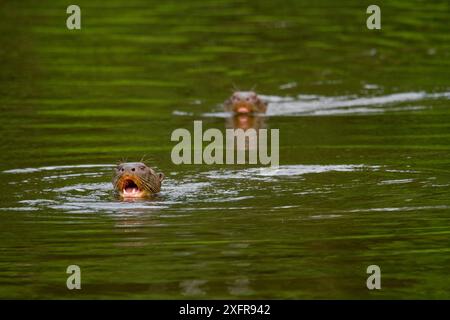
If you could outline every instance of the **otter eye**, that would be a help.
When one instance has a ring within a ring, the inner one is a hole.
[[[124,170],[124,168],[119,168],[121,169],[119,170],[123,172]]]
[[[140,170],[145,170],[145,167],[144,166],[140,166]]]

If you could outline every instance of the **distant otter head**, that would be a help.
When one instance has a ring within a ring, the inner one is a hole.
[[[114,170],[113,185],[116,192],[123,198],[141,198],[160,192],[161,184],[164,178],[164,173],[157,173],[145,164],[141,162],[127,162],[125,163],[120,163]]]
[[[261,100],[258,96],[254,91],[235,91],[232,95],[225,103],[225,110],[231,112],[239,114],[261,113],[265,113],[267,109],[267,103]]]

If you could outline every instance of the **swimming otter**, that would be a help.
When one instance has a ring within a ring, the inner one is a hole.
[[[235,91],[229,99],[225,101],[224,105],[225,111],[238,113],[238,114],[261,113],[265,113],[267,109],[267,103],[261,100],[255,92],[251,91]]]
[[[112,182],[115,190],[122,198],[141,198],[160,192],[161,184],[164,178],[164,173],[157,173],[151,168],[150,168],[145,164],[141,162],[128,162],[126,163],[121,163],[115,168],[113,180]]]

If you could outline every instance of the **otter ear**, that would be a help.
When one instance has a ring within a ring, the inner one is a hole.
[[[158,173],[158,177],[160,181],[160,182],[164,180],[165,177],[163,173]]]

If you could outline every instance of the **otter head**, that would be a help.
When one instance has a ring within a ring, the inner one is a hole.
[[[255,92],[251,91],[237,91],[233,93],[233,94],[225,104],[227,110],[240,114],[261,113],[265,113],[267,108],[267,104],[259,98]]]
[[[120,163],[114,170],[113,184],[116,192],[123,198],[141,198],[160,192],[161,183],[164,178],[164,174],[156,172],[145,164],[141,162],[136,162],[134,163],[128,162],[126,163]]]

